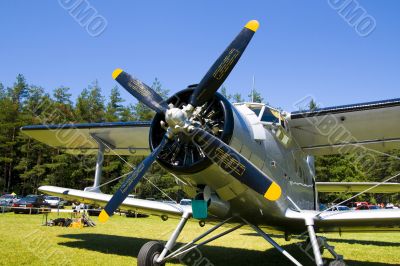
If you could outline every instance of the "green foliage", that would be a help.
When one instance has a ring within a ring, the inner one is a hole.
[[[135,120],[140,121],[151,121],[155,114],[155,112],[153,111],[142,103],[138,102],[137,104],[133,106],[133,111]],[[155,91],[164,99],[166,99],[168,95],[169,91],[170,90],[163,89],[160,82],[156,77],[151,86],[151,88]]]
[[[311,99],[310,104],[309,102],[309,106],[308,106],[310,111],[313,111],[318,108],[318,106],[314,99]]]
[[[244,102],[244,99],[243,99],[241,94],[239,93],[235,93],[232,98],[233,102],[236,103]]]
[[[249,96],[248,94],[249,100],[250,102],[261,103],[265,100],[264,99],[261,95],[262,94],[255,89],[253,89],[249,94]]]
[[[316,158],[316,169],[317,181],[328,182],[382,182],[388,178],[400,173],[400,151],[393,151],[387,154],[389,155],[384,155],[371,151],[366,151],[363,153],[359,153],[340,155],[321,156]],[[399,195],[384,194],[370,194],[366,193],[356,198],[354,201],[366,201],[382,203],[383,202],[399,202],[400,198]],[[322,202],[331,202],[335,200],[346,200],[354,194],[344,193],[340,194],[336,193],[320,193],[319,196]],[[391,179],[390,182],[400,182],[400,178]]]
[[[219,91],[223,97],[224,96],[226,99],[230,100],[232,99],[232,95],[227,93],[227,90],[225,86],[223,84]]]
[[[6,89],[0,82],[0,191],[22,194],[36,193],[38,186],[48,184],[58,186],[82,189],[93,184],[96,158],[94,155],[86,156],[78,156],[67,154],[31,139],[20,133],[19,127],[30,124],[58,124],[82,122],[149,120],[153,118],[154,112],[140,103],[125,105],[117,86],[112,88],[106,103],[97,80],[82,91],[73,104],[68,88],[63,86],[54,89],[51,95],[41,87],[28,85],[23,75],[18,75],[13,86]],[[388,156],[377,154],[367,156],[360,154],[325,156],[317,158],[316,163],[317,176],[318,181],[379,181],[400,172],[400,151],[394,151]],[[152,183],[164,191],[175,200],[182,198],[183,194],[176,182],[174,177],[161,168],[158,164],[153,164],[145,179],[136,187],[134,192],[144,199],[149,197],[167,199]],[[143,157],[123,157],[128,161],[129,165],[116,156],[104,156],[103,183],[113,180],[124,174],[129,172],[142,161]],[[371,193],[358,198],[358,200],[383,201],[399,201],[399,196],[377,195],[375,199]],[[350,194],[319,194],[323,201],[330,202],[337,198],[342,199],[348,198]],[[165,99],[168,95],[168,90],[164,90],[160,82],[156,77],[151,87]],[[244,102],[242,96],[237,93],[231,96],[225,87],[221,87],[221,92],[225,97],[235,102]],[[119,179],[102,188],[102,192],[111,193],[117,189],[123,179]],[[263,101],[259,93],[255,92],[255,101]],[[316,108],[315,104],[311,102],[309,108]],[[391,181],[399,183],[399,179]]]
[[[69,88],[61,86],[53,90],[51,96],[41,87],[28,85],[22,75],[18,75],[14,86],[6,90],[0,82],[0,125],[0,191],[22,194],[37,193],[38,186],[49,184],[57,186],[81,189],[93,185],[96,159],[95,155],[83,156],[75,156],[47,146],[32,139],[20,133],[19,128],[24,125],[33,124],[60,124],[82,122],[87,122],[147,120],[151,120],[154,114],[151,110],[140,104],[124,106],[118,87],[111,88],[109,99],[106,103],[97,80],[82,91],[73,105]],[[173,177],[167,173],[155,163],[146,177],[177,200],[177,194],[181,195]],[[116,156],[105,156],[103,167],[103,183],[110,181],[133,169]],[[143,181],[135,191],[142,197],[166,198],[149,181]],[[152,87],[165,98],[168,96],[168,90],[163,89],[159,79],[154,80]],[[122,179],[101,188],[103,192],[108,193],[115,191]],[[134,157],[125,158],[134,167],[140,163],[143,158]]]

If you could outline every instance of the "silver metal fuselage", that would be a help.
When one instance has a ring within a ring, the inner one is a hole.
[[[253,223],[265,226],[280,231],[295,231],[304,230],[304,223],[300,223],[295,220],[286,218],[285,214],[288,208],[295,209],[294,205],[286,198],[290,197],[297,206],[304,210],[315,210],[316,204],[315,200],[314,179],[312,169],[307,161],[307,156],[294,142],[284,143],[277,137],[278,130],[285,130],[281,125],[254,124],[254,114],[246,105],[238,106],[232,105],[234,124],[234,131],[229,145],[249,160],[262,171],[282,187],[282,195],[278,201],[269,201],[259,194],[238,181],[233,177],[225,172],[215,163],[203,171],[194,174],[177,176],[185,181],[184,190],[193,198],[196,194],[195,186],[206,185],[217,194],[219,199],[229,207],[229,212],[223,213],[224,216],[238,215]],[[211,207],[210,214],[223,218],[217,207],[215,213]]]

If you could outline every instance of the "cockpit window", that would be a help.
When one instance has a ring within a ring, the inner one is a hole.
[[[258,117],[261,111],[262,107],[258,106],[249,106],[249,109],[253,111]]]
[[[264,122],[275,123],[279,123],[279,118],[278,118],[274,115],[273,114],[269,108],[267,107],[266,106],[260,120]]]
[[[279,116],[279,111],[276,110],[269,107],[265,105],[247,105],[247,107],[255,113],[260,119],[260,121],[270,123],[279,123],[280,121]]]

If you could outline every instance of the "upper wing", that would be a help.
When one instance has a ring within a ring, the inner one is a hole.
[[[317,192],[343,192],[345,193],[360,192],[364,191],[368,189],[368,193],[400,193],[400,183],[382,183],[382,184],[375,182],[316,182]],[[380,186],[375,186],[378,185]]]
[[[185,212],[192,214],[191,206],[184,206],[177,204],[166,203],[155,201],[148,200],[127,198],[121,205],[120,208],[124,210],[128,210],[155,215],[164,215],[181,216]],[[57,196],[69,200],[77,201],[88,204],[92,204],[101,206],[105,206],[111,198],[113,196],[107,194],[77,190],[73,189],[59,187],[49,186],[40,186],[39,190],[47,194]]]
[[[289,129],[293,138],[306,153],[314,155],[324,155],[342,153],[347,153],[361,149],[371,149],[379,151],[385,151],[400,148],[400,99],[388,100],[318,109],[311,111],[300,111],[291,113],[288,122]]]
[[[43,143],[56,148],[62,149],[71,154],[93,154],[97,152],[98,146],[96,139],[106,144],[105,154],[110,155],[147,155],[150,153],[149,144],[149,132],[150,122],[108,122],[106,123],[65,124],[61,125],[34,125],[21,127],[21,131],[27,135]]]

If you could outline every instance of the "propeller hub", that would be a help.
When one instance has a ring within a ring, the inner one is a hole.
[[[173,107],[175,108],[168,109],[165,114],[165,121],[167,122],[168,126],[172,128],[172,129],[177,128],[183,128],[187,122],[188,121],[186,111],[185,113],[182,109]]]

